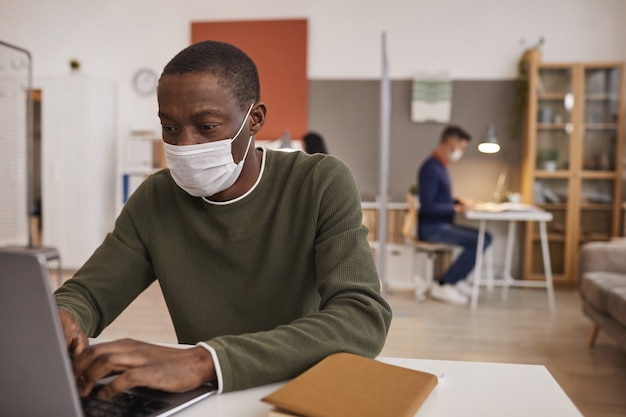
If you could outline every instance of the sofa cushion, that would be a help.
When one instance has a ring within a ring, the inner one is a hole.
[[[613,242],[588,242],[581,246],[579,260],[581,275],[587,272],[598,271],[621,273],[626,273],[626,240],[620,240]]]
[[[610,316],[615,320],[622,325],[626,327],[626,286],[620,286],[610,290],[607,299],[607,311]]]
[[[582,297],[600,311],[610,314],[608,309],[609,295],[614,289],[622,289],[626,290],[626,274],[610,272],[588,272],[583,275],[580,286],[580,290]],[[611,303],[614,304],[613,309],[619,310],[621,303],[615,300]],[[619,298],[619,294],[614,296]]]

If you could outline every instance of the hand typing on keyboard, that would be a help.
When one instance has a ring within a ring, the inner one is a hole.
[[[216,380],[216,374],[211,355],[207,350],[201,347],[182,349],[165,347],[129,339],[97,344],[92,346],[88,346],[88,340],[70,313],[61,312],[61,321],[70,353],[73,357],[73,368],[80,396],[85,397],[90,393],[98,381],[114,373],[119,375],[98,392],[98,397],[102,399],[110,398],[125,390],[136,387],[146,387],[171,392],[184,392]]]
[[[478,200],[477,200],[470,198],[461,197],[457,197],[456,200],[457,200],[457,204],[455,204],[455,212],[461,214],[459,213],[464,213],[475,208],[476,205],[482,203]]]

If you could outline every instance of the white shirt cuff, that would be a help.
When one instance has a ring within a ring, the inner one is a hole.
[[[217,381],[218,389],[217,393],[220,394],[223,392],[223,378],[219,361],[217,354],[214,348],[204,342],[200,342],[196,345],[202,347],[209,351],[210,355],[211,354],[215,370],[217,377]]]

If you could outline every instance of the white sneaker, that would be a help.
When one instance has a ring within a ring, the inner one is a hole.
[[[455,285],[456,289],[463,295],[464,295],[469,298],[472,296],[473,286],[469,284],[466,280],[459,280]]]
[[[454,286],[449,284],[439,285],[436,284],[431,287],[430,292],[430,296],[436,300],[448,303],[460,305],[464,305],[468,303],[468,298],[464,295],[460,293],[458,289]]]

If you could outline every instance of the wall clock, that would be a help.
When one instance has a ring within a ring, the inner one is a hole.
[[[143,68],[136,71],[133,76],[132,82],[134,90],[139,94],[143,96],[147,96],[152,95],[156,91],[158,83],[158,76],[156,72],[151,69],[147,68]]]

